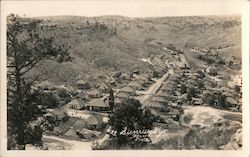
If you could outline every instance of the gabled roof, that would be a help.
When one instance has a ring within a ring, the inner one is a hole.
[[[90,95],[99,95],[100,94],[98,90],[97,89],[93,89],[93,90],[86,92]]]
[[[233,94],[229,92],[224,92],[221,94],[227,97],[233,97]]]
[[[124,92],[119,92],[119,93],[115,95],[115,97],[122,98],[129,98],[129,94]]]
[[[98,125],[100,123],[96,116],[93,115],[91,116],[90,117],[86,119],[87,124],[94,125]]]
[[[227,97],[226,99],[226,103],[227,102],[231,104],[238,104],[236,100],[231,97]]]
[[[154,97],[153,100],[155,102],[166,102],[166,101],[163,97],[157,96],[158,97]]]
[[[66,107],[69,108],[80,109],[84,107],[84,103],[82,102],[80,102],[80,100],[75,99],[73,100],[64,106],[68,106]]]
[[[131,87],[125,86],[127,87],[123,87],[122,89],[119,90],[122,92],[134,93],[135,92]]]
[[[45,81],[43,81],[35,85],[35,87],[42,88],[43,89],[47,89],[53,86],[52,85],[48,80]]]
[[[227,87],[223,86],[221,89],[221,90],[226,92],[231,90]]]
[[[109,107],[108,99],[101,98],[98,98],[94,99],[87,103],[86,106],[101,107]]]
[[[123,101],[119,98],[117,96],[114,100],[114,103],[119,104],[123,103],[121,102]]]
[[[146,106],[154,108],[162,108],[163,106],[161,103],[157,102],[151,102]]]
[[[141,87],[141,86],[138,82],[134,81],[133,81],[129,83],[128,86],[133,87]]]

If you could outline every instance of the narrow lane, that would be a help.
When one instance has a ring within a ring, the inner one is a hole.
[[[143,105],[144,107],[150,99],[157,91],[161,86],[162,84],[170,74],[169,71],[166,73],[159,79],[153,84],[152,84],[146,91],[142,92],[139,93],[143,95],[137,96],[137,98]]]

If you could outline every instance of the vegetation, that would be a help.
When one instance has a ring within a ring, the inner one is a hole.
[[[153,123],[155,120],[155,118],[148,109],[142,109],[139,101],[135,99],[127,99],[119,106],[115,107],[114,113],[110,116],[110,124],[115,132],[118,132],[112,137],[112,141],[110,144],[114,147],[119,147],[117,148],[125,147],[129,147],[134,149],[139,148],[147,143],[149,143],[145,141],[140,139],[149,139],[146,133],[142,138],[140,135],[139,139],[132,134],[128,135],[127,134],[125,135],[121,133],[125,129],[132,131],[137,130],[143,130],[152,129]]]
[[[28,142],[26,138],[27,137],[26,133],[28,132],[27,124],[36,117],[39,112],[38,111],[37,107],[39,103],[37,98],[37,93],[33,93],[30,88],[33,83],[37,77],[27,77],[27,73],[37,65],[40,61],[47,59],[56,59],[59,55],[67,61],[70,60],[70,56],[69,56],[65,47],[55,47],[53,43],[54,39],[52,38],[46,38],[40,37],[38,30],[38,26],[41,20],[25,20],[15,15],[12,14],[7,17],[7,53],[8,81],[8,137],[16,137],[15,141],[18,146],[18,149],[25,149],[25,144]],[[11,149],[10,147],[7,148]]]

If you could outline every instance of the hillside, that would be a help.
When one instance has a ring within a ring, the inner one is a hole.
[[[178,49],[182,49],[189,58],[186,58],[196,63],[197,60],[189,50],[194,47],[205,48],[216,48],[220,52],[218,57],[229,57],[233,56],[240,60],[241,58],[241,21],[240,16],[219,16],[185,17],[170,17],[148,18],[131,18],[119,16],[86,17],[70,16],[57,16],[55,17],[39,17],[42,21],[40,28],[41,36],[48,37],[54,37],[56,44],[62,44],[68,47],[70,54],[73,59],[72,62],[60,63],[52,61],[44,61],[37,65],[36,70],[42,75],[41,79],[47,79],[57,84],[61,84],[66,82],[73,83],[80,77],[87,81],[94,82],[102,81],[100,78],[110,76],[112,72],[119,71],[123,71],[128,73],[136,69],[140,69],[141,71],[158,70],[162,68],[160,64],[154,65],[143,61],[139,58],[149,58],[152,60],[160,59],[163,63],[170,54],[162,49],[172,43]]]

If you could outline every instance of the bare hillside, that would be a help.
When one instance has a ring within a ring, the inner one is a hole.
[[[177,49],[181,49],[191,57],[190,60],[192,60],[193,54],[188,49],[195,47],[205,47],[218,49],[221,57],[235,56],[237,58],[241,59],[241,23],[240,16],[219,16],[187,17],[171,17],[149,18],[131,18],[119,16],[86,17],[70,16],[58,16],[56,17],[39,17],[42,21],[40,30],[42,36],[49,37],[54,37],[56,44],[64,44],[73,58],[72,62],[68,63],[60,63],[49,61],[41,63],[37,66],[37,70],[41,72],[44,79],[48,79],[53,82],[60,84],[64,82],[74,82],[77,76],[79,76],[86,80],[94,81],[97,74],[105,77],[113,72],[118,71],[131,72],[132,70],[139,69],[142,71],[149,70],[157,70],[159,67],[143,61],[139,58],[151,58],[165,56],[169,55],[162,48],[172,43]]]

